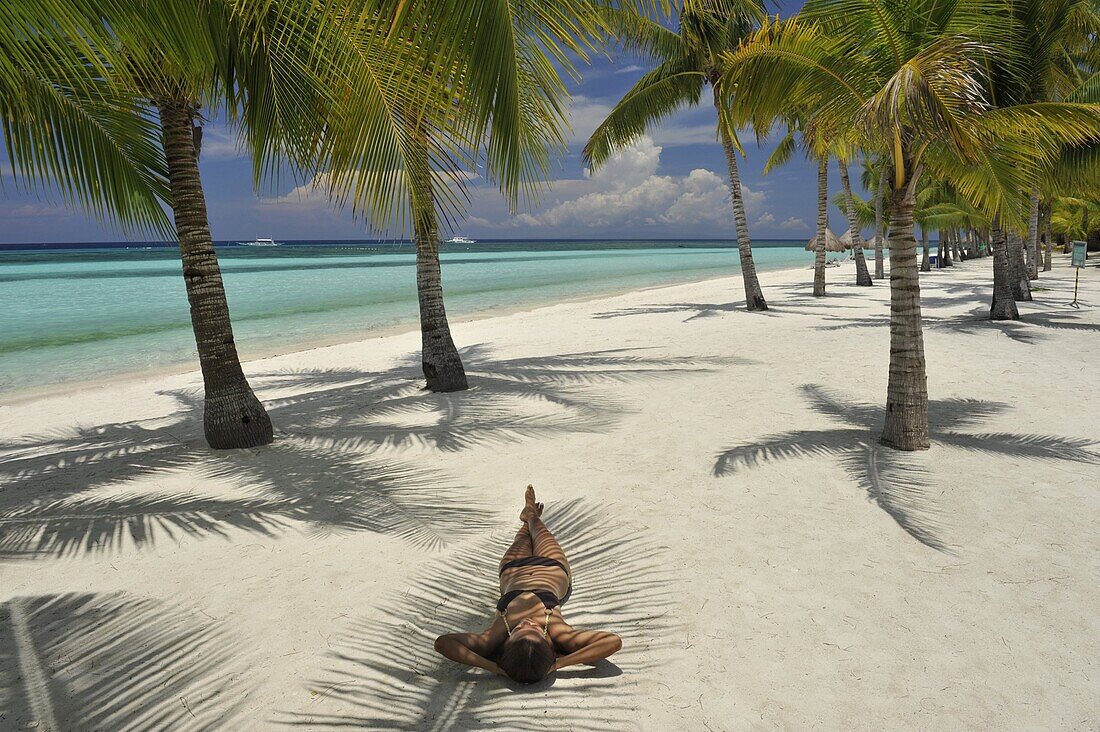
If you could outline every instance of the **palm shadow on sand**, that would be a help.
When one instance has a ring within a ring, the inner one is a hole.
[[[1046,336],[1046,330],[1061,330],[1085,333],[1100,333],[1100,325],[1083,321],[1077,313],[1064,311],[1026,312],[1019,321],[991,321],[988,316],[988,307],[973,308],[968,314],[941,317],[926,315],[921,321],[925,328],[969,335],[980,335],[991,332],[998,332],[1016,342],[1028,345],[1035,345]],[[877,316],[856,319],[827,315],[825,324],[819,326],[822,330],[835,331],[859,328],[889,328],[890,322],[889,317]]]
[[[850,401],[819,385],[804,385],[802,392],[812,410],[842,423],[845,427],[821,430],[797,430],[764,437],[754,443],[733,447],[718,454],[713,470],[715,476],[725,476],[771,461],[809,457],[838,459],[853,481],[909,535],[928,547],[952,554],[951,544],[944,536],[944,520],[936,506],[935,497],[939,490],[948,488],[934,483],[919,463],[917,456],[880,445],[877,439],[884,420],[884,410],[880,406]],[[1092,464],[1100,463],[1100,454],[1088,450],[1096,444],[1091,440],[1045,435],[963,431],[1007,410],[1007,405],[971,399],[946,399],[929,401],[929,425],[933,449],[947,447],[1015,459],[1068,461]]]
[[[231,729],[244,696],[228,666],[241,667],[243,650],[233,636],[207,617],[121,594],[69,594],[11,598],[0,605],[0,729],[74,730]]]
[[[418,360],[412,355],[389,371],[371,374],[353,370],[310,370],[261,374],[254,378],[277,428],[276,444],[260,449],[222,452],[209,450],[201,435],[202,397],[194,392],[172,392],[179,408],[165,419],[118,423],[27,438],[0,445],[0,560],[114,551],[128,543],[141,547],[179,535],[220,536],[237,529],[269,536],[296,524],[316,532],[367,531],[397,536],[419,547],[433,550],[487,526],[488,510],[471,499],[469,492],[432,468],[391,457],[393,447],[412,445],[446,453],[481,445],[503,445],[548,434],[604,431],[612,427],[627,406],[607,394],[607,386],[643,379],[663,379],[708,368],[719,361],[650,356],[644,349],[624,349],[517,359],[495,359],[487,347],[476,346],[463,351],[472,388],[457,394],[434,394],[418,388]],[[126,490],[127,482],[150,477],[187,488]],[[190,485],[216,484],[216,493],[199,493]]]
[[[335,651],[326,658],[324,671],[308,685],[314,694],[308,708],[284,711],[277,721],[314,730],[333,730],[346,728],[424,730],[494,728],[516,730],[570,729],[583,731],[618,730],[631,725],[640,678],[655,671],[654,651],[668,643],[672,601],[665,547],[652,545],[641,527],[615,518],[616,507],[576,500],[548,505],[545,519],[569,556],[574,575],[574,593],[565,608],[566,620],[577,627],[611,630],[623,636],[623,650],[599,665],[567,669],[529,687],[446,661],[432,651],[436,636],[449,632],[484,629],[489,623],[498,594],[496,565],[511,539],[510,530],[465,544],[410,581],[407,589],[367,615],[354,621]],[[552,703],[543,693],[553,686]]]

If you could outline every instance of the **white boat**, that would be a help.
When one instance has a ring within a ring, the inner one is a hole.
[[[443,243],[452,244],[471,244],[476,243],[476,240],[471,239],[461,236],[455,236],[447,240]]]
[[[239,242],[240,245],[245,246],[268,247],[280,246],[280,243],[275,242],[272,238],[258,238],[250,242]]]

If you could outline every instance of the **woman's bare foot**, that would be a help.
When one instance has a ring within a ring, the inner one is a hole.
[[[537,518],[541,516],[544,508],[543,504],[536,501],[535,491],[532,485],[528,485],[525,494],[525,508],[521,511],[520,520],[525,522],[533,516]]]

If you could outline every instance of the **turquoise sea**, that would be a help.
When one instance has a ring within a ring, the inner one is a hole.
[[[0,393],[197,364],[178,255],[172,246],[125,244],[0,250]],[[417,318],[413,254],[410,245],[372,242],[289,242],[273,247],[218,245],[239,350],[244,358],[326,341],[355,340],[400,327],[416,328]],[[498,241],[446,246],[442,255],[444,286],[450,316],[454,319],[653,286],[735,274],[740,270],[734,241]],[[759,271],[810,264],[812,256],[795,241],[754,241],[754,255]]]

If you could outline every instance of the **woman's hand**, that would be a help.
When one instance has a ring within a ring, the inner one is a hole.
[[[486,670],[499,675],[504,675],[503,671],[497,664],[486,657],[491,654],[494,649],[491,630],[481,634],[466,633],[462,634],[449,634],[438,637],[435,642],[435,651],[456,662]]]
[[[559,645],[570,652],[566,655],[558,657],[555,661],[554,667],[555,671],[573,665],[585,663],[590,664],[608,657],[622,648],[622,642],[620,637],[611,633],[599,631],[573,631],[563,638]]]

